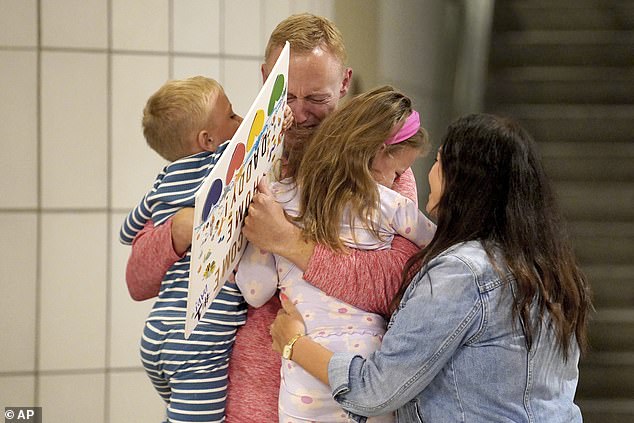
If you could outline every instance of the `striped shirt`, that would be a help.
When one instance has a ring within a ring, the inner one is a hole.
[[[129,213],[120,230],[120,240],[123,244],[130,245],[136,236],[150,219],[158,227],[183,207],[193,207],[195,203],[195,195],[207,176],[211,171],[228,145],[227,141],[214,152],[203,152],[177,160],[166,166],[156,179],[151,190],[146,194],[140,204]],[[173,264],[167,271],[162,281],[158,297],[147,320],[185,320],[186,316],[190,261],[190,250],[185,256]],[[246,305],[235,283],[227,281],[200,321],[210,323],[238,326],[244,324],[246,317]]]

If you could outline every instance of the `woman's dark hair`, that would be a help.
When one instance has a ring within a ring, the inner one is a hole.
[[[587,321],[591,306],[589,286],[578,266],[565,230],[564,223],[555,201],[552,189],[543,169],[531,136],[517,123],[509,119],[487,114],[473,114],[461,118],[450,125],[439,150],[443,189],[435,211],[437,218],[437,231],[430,244],[412,257],[406,264],[403,273],[404,284],[391,305],[397,306],[413,275],[444,250],[458,243],[474,240],[480,241],[491,259],[498,248],[506,265],[515,278],[513,316],[520,324],[525,335],[528,348],[531,348],[539,321],[548,314],[562,352],[566,359],[575,336],[582,352],[587,348]],[[531,306],[537,301],[538,320],[531,319]]]

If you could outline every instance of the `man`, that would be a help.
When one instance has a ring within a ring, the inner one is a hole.
[[[298,229],[285,219],[282,209],[262,187],[263,193],[255,196],[243,229],[245,236],[260,248],[284,256],[305,271],[304,278],[327,293],[354,305],[355,300],[350,294],[356,284],[362,285],[369,276],[384,283],[385,289],[373,293],[376,298],[377,310],[385,313],[400,281],[400,272],[405,262],[416,250],[415,246],[402,238],[395,238],[391,250],[356,252],[341,256],[322,246],[304,242]],[[346,52],[341,33],[330,20],[310,14],[292,15],[280,23],[271,34],[265,53],[265,63],[261,65],[262,76],[266,80],[286,40],[290,42],[288,86],[288,103],[294,114],[296,125],[285,136],[285,149],[290,150],[303,139],[334,109],[350,88],[352,69],[345,66]],[[258,309],[249,307],[245,325],[238,330],[229,365],[229,385],[226,407],[227,422],[276,422],[280,359],[271,349],[271,340],[268,331],[280,307],[277,297]],[[169,222],[156,228],[148,227],[135,239],[126,274],[129,290],[144,293],[136,299],[158,294],[160,281],[168,267],[190,247],[194,212],[184,209]],[[416,198],[415,184],[411,170],[401,175],[402,182],[395,184],[395,189],[411,198]],[[340,281],[346,281],[344,290]]]

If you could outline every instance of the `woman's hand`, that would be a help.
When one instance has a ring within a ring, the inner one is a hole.
[[[293,337],[298,334],[304,335],[306,332],[304,321],[301,315],[293,303],[282,293],[280,295],[282,307],[278,312],[276,319],[270,328],[270,333],[273,339],[273,349],[281,354],[284,347],[289,341]]]

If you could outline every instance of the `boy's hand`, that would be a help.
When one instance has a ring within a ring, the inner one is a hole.
[[[175,252],[181,256],[188,250],[191,244],[192,240],[194,213],[194,208],[190,207],[186,207],[176,212],[172,218],[172,226],[171,230],[172,234],[172,241]]]
[[[294,117],[291,108],[287,105],[285,105],[284,114],[284,119],[283,124],[282,131],[285,132],[292,126],[294,119]]]

